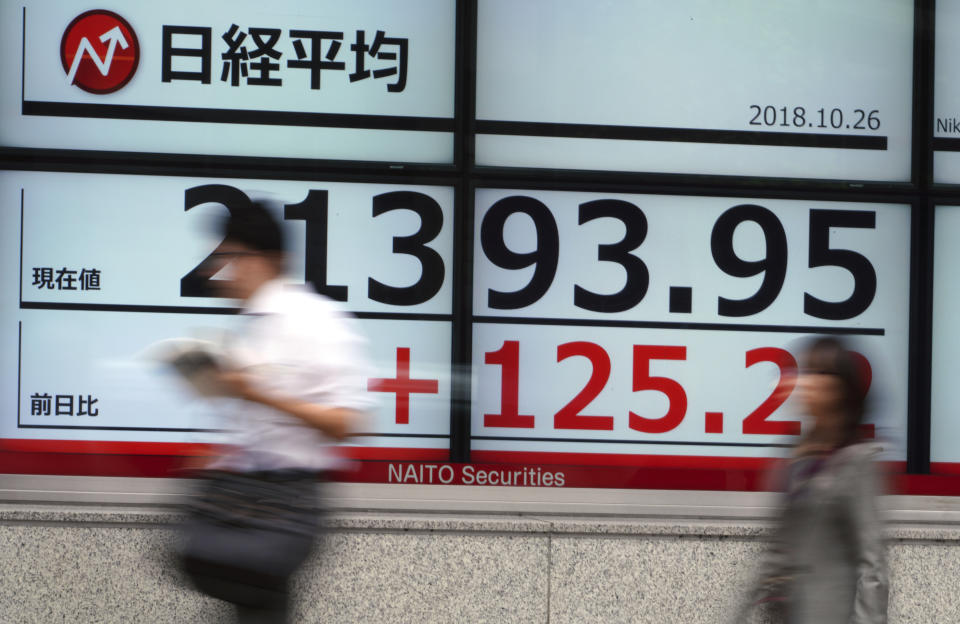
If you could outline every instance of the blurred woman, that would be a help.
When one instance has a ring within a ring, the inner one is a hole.
[[[880,477],[875,461],[879,446],[861,439],[861,426],[865,408],[866,379],[857,356],[846,349],[840,340],[828,336],[814,340],[804,354],[796,388],[812,425],[796,448],[785,472],[785,500],[775,538],[762,563],[760,577],[737,621],[748,622],[751,612],[766,609],[790,624],[886,624],[888,588],[881,520],[878,509]]]

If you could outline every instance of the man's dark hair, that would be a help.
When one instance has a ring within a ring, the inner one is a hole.
[[[283,233],[279,223],[275,220],[265,202],[257,201],[251,201],[248,206],[230,213],[223,223],[222,229],[225,240],[241,244],[255,251],[280,253],[284,252],[284,244]]]
[[[861,435],[860,426],[867,412],[866,397],[868,389],[868,382],[862,356],[858,359],[856,355],[848,349],[845,341],[835,336],[821,336],[808,343],[805,352],[805,366],[819,373],[833,375],[840,379],[843,390],[842,404],[845,420],[843,430],[842,445],[850,444],[858,440]]]

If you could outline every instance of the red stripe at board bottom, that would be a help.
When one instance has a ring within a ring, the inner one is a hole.
[[[59,440],[0,439],[0,452],[30,452],[60,455],[67,454],[98,455],[125,455],[132,456],[151,455],[179,457],[218,455],[219,449],[218,445],[198,443],[166,443],[111,441]],[[444,461],[448,458],[448,449],[342,446],[337,449],[343,455],[352,459]]]
[[[653,457],[647,465],[573,465],[553,461],[549,463],[479,463],[465,464],[417,462],[357,462],[353,471],[341,474],[340,479],[346,482],[443,485],[588,488],[738,491],[774,491],[778,490],[776,460],[750,460],[759,462],[752,466],[737,465],[736,458],[690,457]],[[920,475],[904,474],[905,462],[885,462],[880,465],[887,477],[887,492],[892,494],[960,496],[960,475]]]
[[[158,443],[101,441],[0,439],[0,474],[22,474],[76,476],[151,477],[184,477],[199,464],[200,458],[218,455],[217,445],[193,443]],[[448,449],[357,447],[344,446],[338,449],[343,456],[351,460],[366,461],[445,461],[448,457]]]
[[[775,489],[776,484],[770,476],[777,460],[766,458],[589,454],[498,451],[474,451],[471,464],[446,463],[447,449],[341,447],[343,454],[353,461],[348,469],[338,475],[341,480],[354,483],[491,485],[498,486],[744,491],[767,491]],[[0,473],[83,476],[152,477],[186,477],[185,469],[198,457],[216,454],[216,447],[210,445],[126,442],[21,440],[0,440]],[[960,463],[935,463],[930,466],[938,475],[906,475],[902,461],[884,465],[891,474],[890,492],[902,494],[960,496]]]

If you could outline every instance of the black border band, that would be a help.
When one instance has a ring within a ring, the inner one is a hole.
[[[869,136],[800,132],[751,131],[607,125],[477,120],[476,133],[484,134],[590,139],[612,139],[619,140],[751,145],[847,149],[886,150],[888,142],[887,136]]]
[[[289,126],[437,132],[454,132],[455,121],[451,118],[321,113],[290,111],[270,111],[235,109],[193,108],[156,106],[95,104],[33,101],[22,101],[22,115],[158,121]]]

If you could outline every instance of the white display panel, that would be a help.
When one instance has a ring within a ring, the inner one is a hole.
[[[960,463],[960,452],[956,442],[960,433],[960,420],[957,409],[960,392],[957,381],[955,355],[960,349],[960,334],[957,330],[956,320],[960,311],[960,285],[956,279],[957,269],[960,265],[960,249],[957,244],[957,238],[960,233],[960,206],[937,206],[935,213],[932,348],[931,361],[931,385],[930,462],[941,464],[934,472],[945,468],[944,464],[953,466],[950,472],[956,472],[956,465]]]
[[[211,285],[189,278],[191,271],[220,244],[215,225],[246,196],[267,200],[283,222],[290,249],[289,278],[292,282],[312,281],[357,315],[374,365],[368,384],[381,401],[362,435],[350,443],[359,446],[447,449],[449,445],[453,229],[453,188],[424,186],[21,172],[0,173],[2,297],[0,304],[3,408],[0,439],[198,442],[211,440],[215,430],[230,429],[216,405],[192,401],[177,379],[143,357],[149,346],[163,339],[187,336],[210,338],[235,328],[242,321],[232,313],[236,302],[197,291]]]
[[[910,0],[846,0],[830,2],[739,0],[733,3],[704,0],[618,2],[481,0],[478,11],[476,152],[479,165],[825,179],[910,181],[912,73],[914,3]]]
[[[103,3],[89,16],[87,8],[68,1],[27,0],[0,4],[1,72],[9,88],[0,97],[0,142],[1,146],[187,154],[440,163],[453,163],[455,26],[456,3],[446,0],[417,0],[401,3],[379,0],[361,3],[229,2]]]
[[[904,457],[909,306],[910,207],[892,204],[485,189],[476,194],[473,343],[473,449],[532,452],[768,456],[797,441],[798,428],[770,423],[798,420],[792,400],[774,401],[774,387],[787,398],[793,387],[780,375],[800,357],[804,339],[822,333],[851,335],[853,347],[864,356],[875,381],[869,394],[877,436],[887,441],[893,457]]]
[[[939,183],[956,184],[960,183],[960,61],[960,42],[955,35],[960,24],[960,3],[953,0],[941,1],[936,3],[935,28],[934,93],[934,182]]]

